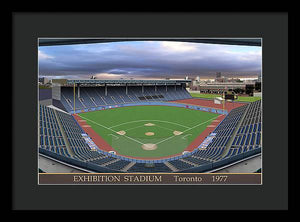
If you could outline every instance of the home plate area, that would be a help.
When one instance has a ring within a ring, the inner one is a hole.
[[[148,143],[149,144],[143,144],[142,147],[144,150],[153,150],[157,149],[157,145],[156,144],[152,144]]]

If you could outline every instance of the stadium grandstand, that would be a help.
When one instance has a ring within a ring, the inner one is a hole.
[[[65,84],[55,84],[52,88],[39,91],[39,153],[66,164],[91,172],[124,172],[132,173],[136,172],[155,173],[163,172],[167,173],[178,172],[210,172],[261,153],[262,143],[262,137],[261,133],[262,123],[261,113],[262,109],[261,100],[250,103],[237,103],[226,110],[215,108],[223,106],[212,103],[210,108],[206,99],[205,106],[201,105],[201,99],[195,99],[199,104],[192,107],[187,106],[192,97],[186,89],[186,85],[191,80],[103,80],[91,79],[89,80],[67,80]],[[76,117],[77,114],[104,110],[121,107],[125,105],[130,106],[144,105],[145,103],[154,105],[167,104],[211,112],[220,114],[222,119],[193,150],[177,155],[157,159],[153,158],[144,159],[120,155],[101,148],[101,146],[95,144],[94,138],[88,134]]]
[[[61,87],[61,101],[67,111],[74,111],[74,89],[73,85],[76,84],[75,92],[78,96],[75,97],[75,110],[102,106],[107,105],[112,105],[130,103],[135,103],[149,101],[172,101],[181,99],[192,98],[185,88],[186,80],[135,80],[94,80],[68,80],[66,86]]]

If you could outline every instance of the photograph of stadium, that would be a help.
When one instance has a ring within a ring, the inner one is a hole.
[[[262,173],[262,39],[245,39],[241,38],[223,39],[154,39],[133,38],[119,39],[96,39],[40,38],[38,50],[39,80],[38,97],[38,120],[39,124],[38,137],[39,151],[38,162],[39,174],[101,173],[106,174],[115,173],[120,174],[151,173],[156,174],[213,173],[251,174]]]

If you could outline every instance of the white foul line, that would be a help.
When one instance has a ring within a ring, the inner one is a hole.
[[[217,117],[219,116],[215,117],[206,121],[196,125],[195,126],[188,129],[182,132],[183,133],[188,131],[192,129],[205,123],[214,119],[219,118]],[[157,145],[170,139],[175,137],[177,135],[173,135],[175,136],[172,136],[161,141],[155,144]]]
[[[81,118],[83,118],[96,124],[97,125],[98,125],[106,129],[110,130],[115,133],[117,133],[117,132],[109,128],[98,123],[87,118],[81,116]],[[141,143],[141,142],[134,139],[125,135],[121,135],[123,136],[134,141],[139,143],[143,145],[145,143]]]
[[[116,138],[116,139],[120,138],[112,134],[107,134],[110,135]]]
[[[188,136],[193,134],[188,134],[184,136],[181,138],[184,139]]]

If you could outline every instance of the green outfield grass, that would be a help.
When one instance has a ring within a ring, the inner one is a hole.
[[[219,116],[218,114],[194,110],[176,107],[160,106],[132,106],[84,113],[78,114],[82,119],[86,120],[88,124],[121,155],[136,157],[145,157],[154,158],[163,157],[171,155],[179,154],[215,119]],[[156,144],[157,148],[154,150],[144,150],[142,147],[143,144]],[[183,133],[180,135],[174,135],[175,130]],[[125,131],[125,135],[118,135],[119,131]],[[149,136],[145,135],[147,132],[155,135]],[[146,126],[149,122],[151,126]]]
[[[203,98],[212,99],[216,97],[220,97],[222,95],[218,94],[206,94],[194,93],[190,93],[192,97]],[[261,99],[261,97],[252,97],[242,96],[238,96],[238,99],[234,101],[243,102],[254,102]]]

